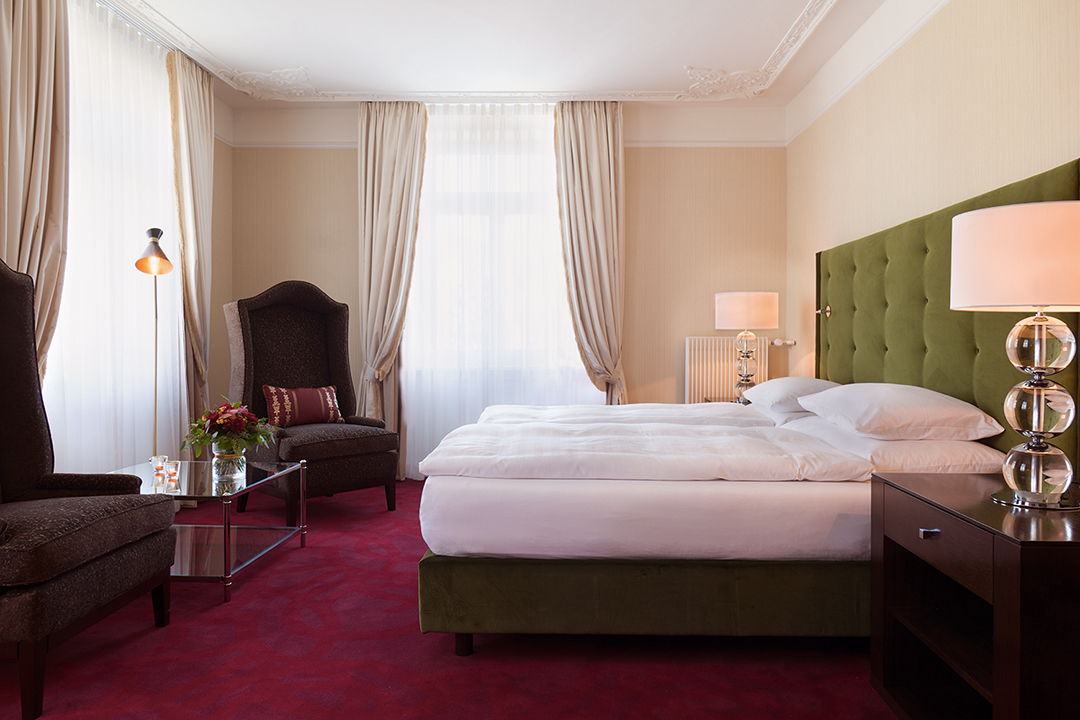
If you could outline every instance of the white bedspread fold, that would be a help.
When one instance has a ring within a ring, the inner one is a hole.
[[[774,427],[747,428],[710,425],[678,425],[667,423],[609,423],[487,422],[461,427],[447,435],[435,450],[419,465],[425,476],[464,476],[486,478],[667,480],[812,481],[868,481],[873,468],[869,461],[798,432]]]
[[[736,427],[770,427],[775,423],[752,407],[728,402],[709,403],[680,404],[662,403],[636,403],[612,406],[604,405],[563,405],[559,406],[493,405],[485,409],[478,420],[478,424],[542,422],[561,423],[670,423],[684,425],[722,425]]]

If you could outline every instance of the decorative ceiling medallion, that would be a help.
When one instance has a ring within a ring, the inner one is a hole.
[[[705,99],[712,100],[751,99],[760,95],[767,89],[835,4],[838,0],[811,0],[800,15],[760,71],[746,71],[730,72],[690,67],[685,68],[692,83],[686,92],[676,96],[680,100]]]
[[[762,71],[753,71],[728,73],[722,70],[699,69],[687,66],[686,70],[693,83],[685,93],[677,95],[677,100],[696,99],[723,100],[741,98],[750,99],[760,94],[771,81],[770,75]]]
[[[229,84],[259,100],[330,99],[308,83],[306,68],[277,70],[270,73],[240,72],[229,70],[218,71],[218,75]]]

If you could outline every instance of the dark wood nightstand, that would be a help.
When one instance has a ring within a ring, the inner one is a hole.
[[[871,668],[873,685],[901,719],[918,720],[934,718],[996,720],[1077,717],[1080,713],[1080,701],[1071,692],[1080,656],[1080,512],[1040,511],[1016,509],[994,503],[989,496],[1005,487],[999,475],[907,474],[874,474],[872,492],[872,593]]]

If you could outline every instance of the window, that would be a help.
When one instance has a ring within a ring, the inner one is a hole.
[[[553,106],[545,104],[429,105],[426,157],[415,263],[401,347],[402,423],[406,448],[406,476],[420,478],[417,465],[451,429],[475,421],[484,408],[492,404],[602,404],[606,396],[592,385],[581,362],[571,322],[561,245],[556,188]]]

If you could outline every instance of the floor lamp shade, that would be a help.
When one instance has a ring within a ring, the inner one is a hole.
[[[742,329],[736,339],[736,346],[739,354],[735,369],[740,378],[735,385],[736,402],[746,404],[744,392],[755,384],[754,377],[757,370],[757,360],[754,356],[756,341],[756,337],[750,329],[775,329],[779,327],[779,309],[778,292],[717,292],[714,299],[715,319],[715,330],[729,330]]]
[[[1075,281],[1080,268],[1080,201],[1009,205],[987,208],[957,215],[953,218],[950,303],[953,310],[1004,312],[1035,312],[1015,325],[1006,340],[1006,353],[1014,367],[1032,377],[1014,387],[1004,399],[1005,416],[1011,427],[1027,438],[1027,443],[1014,447],[1006,457],[1002,473],[1010,490],[993,495],[998,502],[1021,507],[1070,510],[1076,503],[1061,499],[1074,478],[1071,462],[1059,449],[1045,442],[1067,430],[1075,415],[1075,403],[1066,389],[1049,378],[1069,365],[1077,347],[1070,327],[1045,313],[1080,311],[1080,284]]]
[[[158,228],[150,228],[146,233],[150,240],[146,248],[135,264],[136,268],[140,271],[153,276],[154,282],[154,382],[152,455],[158,457],[157,446],[158,362],[158,305],[157,276],[165,274],[172,270],[173,266],[160,246],[160,239],[164,233]]]
[[[172,270],[173,266],[160,246],[159,241],[163,234],[162,230],[158,228],[152,228],[146,231],[150,240],[145,250],[135,264],[137,269],[144,273],[156,276],[166,274]]]

